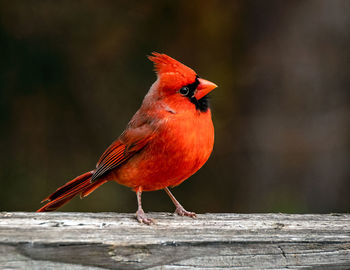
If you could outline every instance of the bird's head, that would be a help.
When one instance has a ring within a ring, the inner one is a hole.
[[[156,87],[157,95],[174,101],[178,103],[185,101],[188,102],[193,103],[197,109],[204,112],[208,110],[208,101],[207,96],[211,91],[217,87],[217,85],[198,76],[195,71],[167,55],[154,52],[149,58],[154,64],[158,79],[156,83]]]

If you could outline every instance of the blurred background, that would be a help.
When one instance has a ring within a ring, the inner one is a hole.
[[[214,151],[209,161],[198,173],[172,191],[186,209],[198,212],[272,212],[307,213],[349,212],[350,204],[350,72],[350,0],[270,1],[237,0],[233,1],[49,1],[45,0],[27,1],[0,1],[0,211],[33,211],[39,208],[41,200],[67,181],[84,172],[93,169],[100,155],[111,142],[117,138],[141,103],[144,96],[156,78],[152,65],[145,57],[153,51],[166,53],[196,70],[199,75],[218,84],[219,88],[213,92],[211,102],[216,135]],[[84,200],[76,199],[59,210],[66,211],[105,211],[134,212],[136,208],[136,195],[127,188],[114,183],[107,183]],[[143,193],[143,204],[145,211],[173,211],[174,207],[164,191]]]

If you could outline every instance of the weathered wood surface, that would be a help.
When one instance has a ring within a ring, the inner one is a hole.
[[[350,269],[350,214],[312,215],[258,214],[211,214],[199,215],[197,219],[175,216],[163,213],[150,213],[149,216],[157,220],[157,224],[152,226],[138,224],[132,214],[100,213],[13,213],[1,212],[0,217],[0,269],[170,269],[268,269]]]

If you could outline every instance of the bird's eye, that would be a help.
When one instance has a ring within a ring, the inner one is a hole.
[[[181,95],[186,96],[187,96],[189,92],[189,88],[187,86],[183,86],[185,87],[182,87],[179,91]]]

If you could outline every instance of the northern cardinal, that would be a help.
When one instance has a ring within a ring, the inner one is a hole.
[[[109,181],[113,181],[131,188],[136,192],[138,205],[136,217],[139,222],[147,224],[154,223],[153,219],[148,218],[143,211],[141,203],[141,195],[143,191],[151,191],[164,189],[176,207],[175,212],[182,216],[196,217],[196,214],[185,210],[172,194],[168,188],[177,186],[201,168],[208,159],[212,151],[214,142],[214,130],[208,100],[208,95],[217,85],[198,76],[195,71],[172,58],[164,54],[154,53],[148,57],[154,64],[157,79],[146,95],[139,110],[134,115],[124,131],[117,140],[113,142],[101,156],[94,170],[82,174],[59,188],[43,201],[50,201],[36,212],[53,211],[65,204],[78,194],[82,198],[88,195],[101,185]]]

